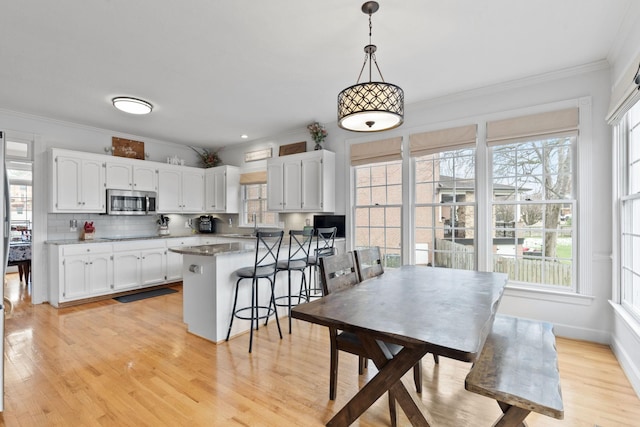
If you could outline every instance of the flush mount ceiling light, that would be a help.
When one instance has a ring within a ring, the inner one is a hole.
[[[152,111],[153,107],[149,102],[142,100],[134,98],[128,97],[117,97],[112,99],[114,107],[124,112],[141,115],[148,114]]]
[[[376,132],[395,128],[403,124],[404,108],[404,91],[398,86],[385,82],[375,58],[376,46],[371,43],[371,15],[379,9],[379,4],[374,1],[367,1],[362,6],[362,12],[369,15],[369,44],[364,48],[365,54],[365,59],[356,84],[345,89],[338,94],[338,125],[344,129],[359,132]],[[359,83],[367,61],[369,65],[369,83]],[[382,82],[372,82],[372,67],[374,63]]]

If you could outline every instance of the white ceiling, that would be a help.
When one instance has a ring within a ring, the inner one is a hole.
[[[146,137],[204,147],[218,147],[240,142],[243,133],[253,140],[304,128],[310,121],[335,122],[337,93],[355,83],[364,59],[363,47],[368,43],[368,17],[360,11],[363,0],[269,0],[191,0],[185,3],[173,0],[22,0],[3,2],[0,18],[0,108],[98,127]],[[373,15],[373,43],[378,46],[377,59],[385,80],[404,88],[406,105],[457,92],[607,59],[629,19],[632,0],[380,0],[380,10]],[[122,94],[149,100],[155,107],[152,115],[131,116],[114,109],[109,100]]]

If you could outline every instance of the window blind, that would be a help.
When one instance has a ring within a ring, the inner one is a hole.
[[[409,136],[410,151],[410,155],[416,157],[436,153],[441,151],[458,149],[475,146],[476,142],[477,124],[465,126],[413,134]]]
[[[571,134],[575,133],[578,129],[579,121],[579,110],[577,107],[562,110],[547,112],[525,116],[489,122],[487,124],[487,145],[492,146],[501,145],[526,140],[532,137],[538,137],[548,135]]]
[[[402,137],[388,139],[351,145],[351,165],[354,166],[366,164],[383,162],[402,159],[401,151]]]
[[[605,119],[608,124],[615,124],[626,114],[633,105],[640,101],[640,87],[635,83],[634,79],[640,68],[640,54],[625,71],[619,83],[615,85],[612,91],[609,111]]]
[[[242,185],[259,184],[263,184],[267,183],[267,171],[257,171],[255,172],[242,173],[240,176],[240,184]]]

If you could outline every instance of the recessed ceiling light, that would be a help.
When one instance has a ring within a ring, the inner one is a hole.
[[[152,104],[146,101],[134,98],[128,97],[117,97],[112,99],[112,102],[115,108],[127,113],[140,115],[147,114],[151,112],[153,108]]]
[[[241,137],[243,139],[247,139],[248,137],[248,135],[244,134],[242,134]]]

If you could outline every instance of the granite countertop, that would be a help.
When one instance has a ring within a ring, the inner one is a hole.
[[[255,244],[247,243],[231,242],[233,243],[227,243],[207,245],[191,246],[178,247],[169,249],[170,251],[185,255],[216,256],[222,254],[236,254],[255,251]]]
[[[80,244],[95,243],[107,243],[137,240],[149,240],[162,239],[179,238],[196,237],[200,234],[187,234],[185,235],[156,235],[144,236],[122,237],[96,238],[87,240],[77,239],[51,240],[46,241],[45,244],[56,245]]]

